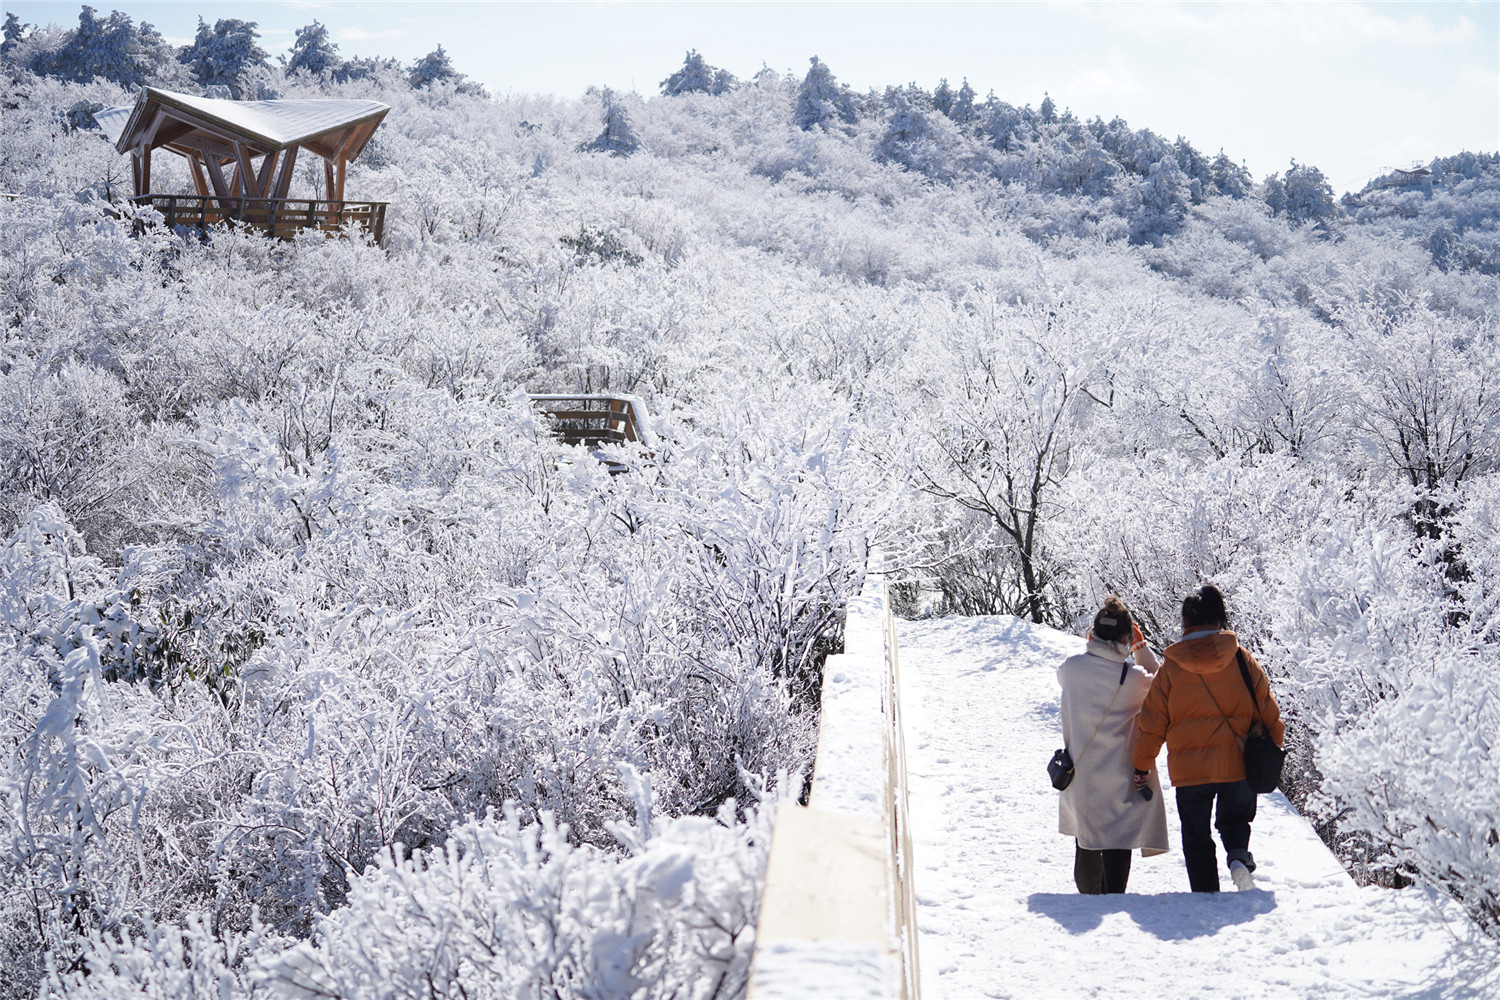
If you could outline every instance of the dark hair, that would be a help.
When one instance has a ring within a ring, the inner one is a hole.
[[[1228,627],[1228,616],[1223,595],[1214,585],[1203,585],[1196,594],[1189,595],[1183,600],[1182,609],[1183,625],[1188,628],[1197,627],[1209,627],[1224,628]]]
[[[1093,632],[1096,638],[1108,641],[1122,641],[1131,635],[1133,621],[1130,613],[1119,597],[1111,595],[1105,601],[1103,606],[1094,618]]]

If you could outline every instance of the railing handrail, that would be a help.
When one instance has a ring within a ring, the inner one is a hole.
[[[132,197],[126,200],[134,204],[153,204],[160,201],[192,203],[212,202],[255,203],[277,205],[302,204],[352,206],[387,206],[391,203],[380,201],[370,201],[340,200],[320,198],[280,198],[234,195],[223,196],[213,195],[149,194]]]
[[[882,576],[871,575],[860,597],[851,601],[847,614],[845,653],[830,657],[824,669],[823,707],[810,806],[782,806],[772,842],[748,992],[751,1000],[771,1000],[804,995],[807,980],[827,973],[828,948],[864,963],[859,982],[866,985],[875,976],[890,1000],[920,1000],[920,972],[904,742],[899,694],[899,659],[887,584]]]
[[[527,398],[534,404],[539,404],[542,411],[559,423],[569,422],[576,423],[595,421],[606,424],[604,428],[578,428],[589,430],[587,436],[600,436],[597,432],[604,431],[624,434],[626,440],[639,442],[649,448],[654,447],[654,439],[645,408],[637,397],[625,394],[557,393],[530,393]],[[546,404],[584,404],[570,409],[555,408]],[[586,404],[604,404],[591,407]]]

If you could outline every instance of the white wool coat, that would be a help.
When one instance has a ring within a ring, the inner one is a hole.
[[[1144,646],[1133,656],[1125,645],[1090,639],[1085,653],[1068,658],[1058,668],[1064,741],[1075,762],[1075,779],[1059,796],[1059,832],[1076,838],[1079,846],[1087,850],[1140,849],[1145,857],[1169,850],[1164,798],[1156,769],[1148,778],[1153,797],[1147,802],[1132,786],[1131,756],[1137,733],[1137,717],[1158,665],[1155,656]]]

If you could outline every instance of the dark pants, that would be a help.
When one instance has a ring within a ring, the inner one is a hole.
[[[1132,855],[1131,850],[1113,849],[1095,851],[1081,848],[1075,839],[1075,864],[1074,868],[1075,884],[1081,894],[1125,893],[1130,872]]]
[[[1245,781],[1179,787],[1175,789],[1182,834],[1183,851],[1191,888],[1195,892],[1218,892],[1219,884],[1216,850],[1210,830],[1210,815],[1217,797],[1217,807],[1214,825],[1224,846],[1228,862],[1239,860],[1251,871],[1256,866],[1248,849],[1252,821],[1256,816],[1257,797]]]

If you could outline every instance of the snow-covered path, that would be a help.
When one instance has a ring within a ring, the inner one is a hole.
[[[1252,838],[1260,891],[1236,893],[1226,874],[1218,897],[1188,893],[1173,793],[1166,791],[1173,852],[1150,859],[1134,858],[1129,895],[1080,897],[1072,883],[1072,840],[1057,834],[1057,801],[1043,770],[1060,739],[1055,666],[1082,647],[1083,640],[1007,617],[898,623],[915,857],[923,998],[1133,998],[1498,997],[1493,951],[1473,943],[1457,910],[1422,891],[1358,888],[1283,795],[1262,796]]]

